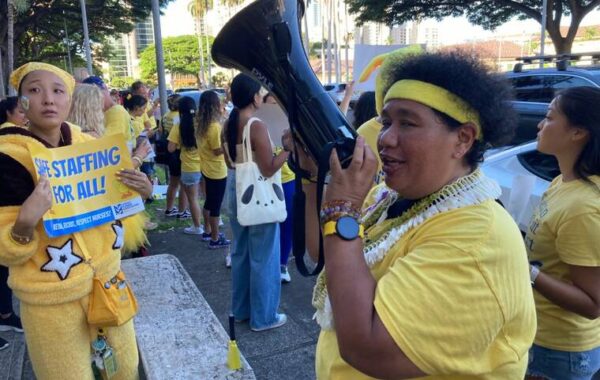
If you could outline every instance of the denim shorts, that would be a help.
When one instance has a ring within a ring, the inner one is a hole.
[[[600,379],[600,347],[588,351],[578,352],[569,352],[545,348],[534,344],[529,351],[529,363],[527,371],[527,375],[544,377],[549,380],[583,380]]]
[[[188,186],[195,185],[199,183],[202,177],[201,172],[183,172],[182,170],[180,180],[183,184]]]

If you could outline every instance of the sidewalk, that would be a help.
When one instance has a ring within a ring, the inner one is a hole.
[[[315,278],[304,278],[295,270],[295,264],[292,259],[289,266],[292,282],[288,284],[282,284],[280,311],[288,314],[288,322],[283,326],[273,330],[257,333],[250,330],[248,323],[236,324],[236,335],[238,346],[254,370],[257,379],[306,380],[315,378],[314,365],[314,356],[319,327],[312,319],[314,311],[311,305],[312,290]],[[148,235],[151,243],[150,254],[172,254],[180,260],[226,330],[228,329],[227,318],[230,310],[231,296],[231,270],[225,267],[225,249],[209,250],[206,243],[201,241],[198,236],[182,234],[180,227],[173,230],[152,232]],[[230,239],[231,235],[227,223],[222,229]]]

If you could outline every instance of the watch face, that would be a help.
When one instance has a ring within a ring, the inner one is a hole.
[[[349,216],[345,216],[338,219],[336,226],[337,234],[345,240],[352,240],[356,239],[359,235],[359,224],[356,219]]]

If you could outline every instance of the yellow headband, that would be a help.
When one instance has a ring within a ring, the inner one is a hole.
[[[28,74],[34,71],[47,71],[52,73],[59,77],[65,84],[68,94],[72,95],[75,85],[75,79],[67,72],[55,66],[40,62],[30,62],[21,66],[12,72],[10,76],[10,83],[17,91],[22,80]]]
[[[483,137],[480,122],[479,113],[475,110],[464,100],[443,88],[429,83],[416,80],[405,79],[395,82],[386,93],[383,102],[393,99],[402,99],[411,100],[420,103],[445,114],[463,124],[469,122],[473,123],[476,127],[477,131],[476,139],[480,141]]]

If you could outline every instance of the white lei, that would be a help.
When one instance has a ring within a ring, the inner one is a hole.
[[[363,247],[364,257],[367,265],[370,269],[377,263],[383,260],[390,251],[391,247],[395,244],[410,230],[420,225],[430,218],[440,213],[468,206],[480,204],[491,199],[497,199],[501,193],[499,185],[494,181],[484,176],[479,169],[472,173],[443,188],[433,195],[433,199],[428,202],[425,209],[384,234],[379,239]],[[317,309],[312,319],[315,319],[322,329],[329,330],[334,330],[333,314],[329,297],[326,289],[324,272],[322,272],[317,280],[313,294],[313,305]],[[366,221],[378,212],[383,211],[375,224],[381,223],[387,219],[388,208],[398,199],[398,193],[386,187],[381,187],[375,196],[375,204],[363,211],[362,222]],[[421,201],[421,202],[429,200],[431,196]]]

